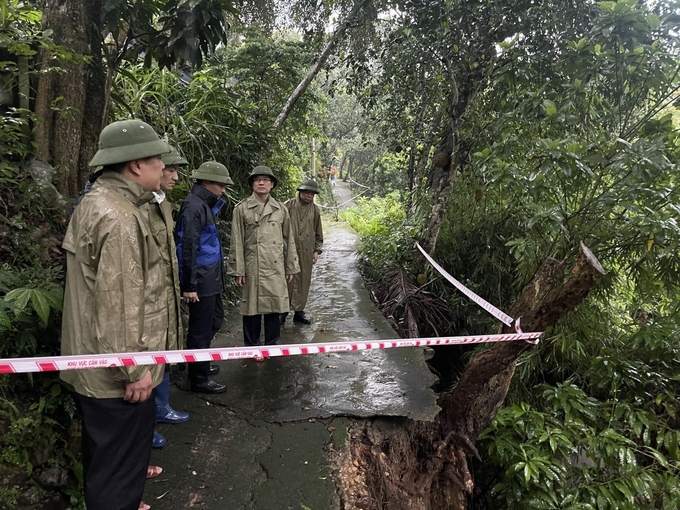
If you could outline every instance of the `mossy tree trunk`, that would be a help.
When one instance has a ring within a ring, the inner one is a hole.
[[[74,58],[62,59],[45,50],[41,51],[38,59],[40,71],[35,100],[35,112],[38,118],[34,130],[37,158],[57,168],[59,177],[57,187],[62,194],[76,197],[90,171],[88,164],[97,149],[98,136],[105,122],[103,116],[105,109],[105,72],[102,62],[102,46],[99,30],[102,0],[46,0],[43,10],[43,29],[52,29],[55,42],[74,54]],[[51,69],[56,66],[62,69],[60,73]],[[86,57],[86,63],[81,62]]]

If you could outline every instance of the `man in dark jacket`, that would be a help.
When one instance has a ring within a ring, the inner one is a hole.
[[[226,167],[219,163],[213,161],[202,164],[191,176],[196,182],[191,192],[182,204],[176,227],[175,238],[179,267],[180,286],[183,300],[189,304],[189,319],[187,339],[187,349],[198,349],[209,348],[212,339],[221,327],[224,314],[222,299],[222,293],[224,288],[223,271],[223,252],[215,220],[216,216],[225,204],[221,196],[224,192],[227,184],[233,184]],[[210,375],[218,374],[219,366],[206,362],[189,363],[189,378],[192,391],[204,393],[220,393],[226,391],[226,386],[210,379]]]

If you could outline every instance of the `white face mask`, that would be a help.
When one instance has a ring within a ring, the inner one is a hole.
[[[154,191],[152,192],[158,204],[160,204],[164,201],[166,197],[165,193],[161,190],[162,191]]]

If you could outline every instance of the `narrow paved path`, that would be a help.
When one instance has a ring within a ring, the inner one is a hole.
[[[435,396],[430,388],[435,378],[426,367],[420,347],[379,351],[339,353],[268,359],[259,363],[253,360],[223,362],[217,380],[228,385],[228,393],[212,396],[193,394],[173,386],[170,401],[175,408],[190,412],[188,423],[177,425],[159,425],[157,429],[167,438],[169,444],[153,453],[152,462],[163,467],[165,471],[159,477],[148,482],[144,500],[155,510],[194,508],[217,510],[324,510],[341,508],[328,454],[329,450],[343,447],[350,419],[374,416],[404,416],[427,420],[436,414]],[[333,214],[324,217],[325,250],[315,267],[307,312],[315,319],[309,326],[291,323],[292,316],[282,330],[281,343],[299,343],[389,339],[397,336],[371,301],[357,269],[354,251],[356,236],[343,224],[332,221]],[[229,310],[225,326],[213,344],[220,346],[242,345],[241,320],[237,310]],[[350,198],[350,192],[345,183],[339,182],[333,189],[339,204]],[[185,382],[174,376],[179,387],[186,387]]]

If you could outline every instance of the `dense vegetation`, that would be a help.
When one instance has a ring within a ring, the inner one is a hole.
[[[126,116],[142,117],[183,151],[193,167],[210,158],[226,163],[237,185],[228,194],[233,203],[245,196],[244,178],[254,162],[265,160],[283,177],[277,196],[288,197],[309,169],[313,152],[321,175],[334,164],[342,177],[369,187],[343,217],[361,234],[365,275],[379,294],[394,282],[384,275],[405,275],[417,291],[408,299],[437,299],[441,306],[436,315],[420,306],[419,331],[423,335],[491,332],[495,322],[455,291],[417,257],[412,244],[420,240],[448,272],[506,311],[546,257],[571,260],[584,242],[608,272],[583,306],[546,332],[538,346],[522,356],[504,406],[478,441],[482,461],[472,465],[476,488],[467,500],[470,508],[680,508],[680,345],[680,242],[678,180],[680,143],[675,105],[680,85],[677,6],[671,2],[565,2],[407,1],[245,2],[238,11],[229,1],[171,2],[169,12],[161,12],[157,2],[108,2],[99,14],[103,48],[101,97],[107,97],[104,122]],[[40,102],[40,77],[66,75],[98,60],[62,44],[51,28],[41,26],[41,11],[29,4],[12,0],[0,4],[0,58],[6,78],[0,122],[0,358],[58,353],[62,271],[59,247],[75,182],[82,186],[82,162],[69,162],[52,137],[41,138],[41,105],[48,104],[54,127],[77,118],[65,92]],[[77,431],[74,404],[55,375],[0,377],[0,507],[51,499],[56,488],[78,505]],[[273,125],[288,98],[334,36],[326,27],[348,30],[281,126]],[[472,352],[442,348],[434,362],[443,390],[455,385]],[[133,18],[152,36],[129,43]],[[211,21],[201,31],[187,11],[191,6]],[[173,196],[180,199],[190,186],[186,174]],[[94,150],[84,133],[80,153]]]

